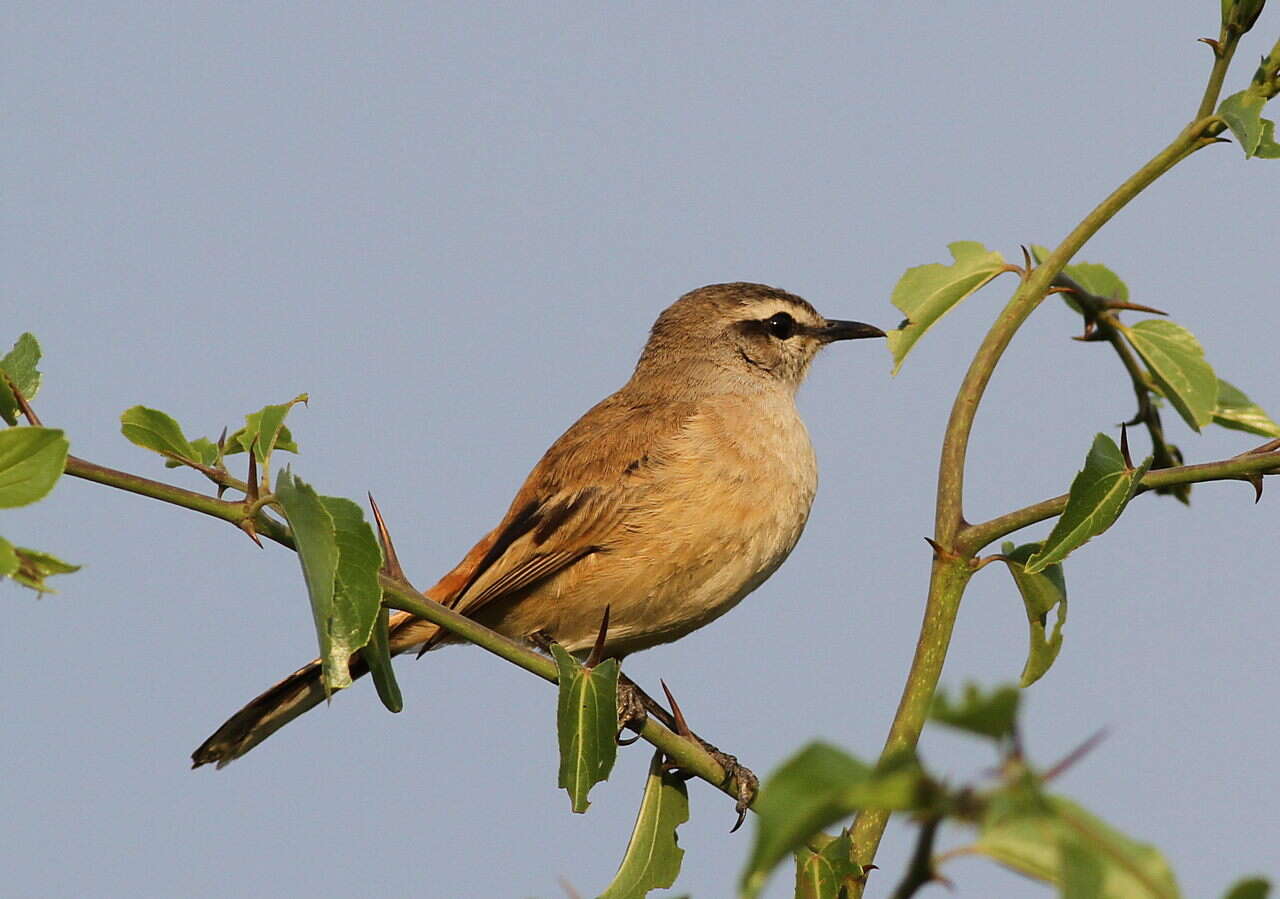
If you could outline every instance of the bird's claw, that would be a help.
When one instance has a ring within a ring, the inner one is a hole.
[[[736,788],[736,800],[735,807],[738,817],[730,833],[736,832],[743,825],[748,810],[755,800],[759,790],[759,782],[757,776],[749,769],[739,763],[735,756],[722,752],[704,740],[697,740],[726,772],[725,785],[733,784]]]
[[[644,726],[648,718],[643,694],[635,684],[625,680],[618,683],[617,694],[618,731],[615,739],[619,746],[627,746],[639,740],[639,732]],[[633,730],[637,736],[624,740],[621,733],[627,729]]]

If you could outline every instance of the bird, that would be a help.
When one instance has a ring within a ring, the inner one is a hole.
[[[608,608],[602,657],[615,658],[681,638],[726,613],[765,581],[790,554],[805,527],[817,486],[816,455],[794,399],[818,351],[836,341],[886,336],[880,328],[862,322],[826,319],[802,297],[762,284],[739,282],[704,286],[682,296],[658,316],[629,381],[588,411],[552,444],[528,476],[500,523],[480,540],[425,595],[511,638],[554,643],[578,655],[593,648]],[[229,719],[192,754],[193,768],[213,762],[220,769],[326,698],[317,659],[262,693]],[[390,653],[431,650],[461,640],[425,619],[401,611],[389,619]],[[368,671],[359,652],[348,663],[353,679]]]

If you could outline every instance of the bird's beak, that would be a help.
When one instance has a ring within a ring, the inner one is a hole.
[[[875,326],[855,321],[833,320],[828,320],[825,327],[819,328],[816,335],[820,340],[826,343],[842,340],[881,337],[886,337],[885,332]]]

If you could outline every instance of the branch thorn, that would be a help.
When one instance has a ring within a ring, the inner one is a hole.
[[[263,548],[263,545],[256,531],[256,527],[252,518],[244,518],[237,526],[248,535],[259,548]]]
[[[1153,307],[1141,304],[1133,303],[1127,301],[1111,300],[1104,300],[1101,305],[1104,309],[1113,310],[1127,310],[1143,312],[1164,316],[1167,316],[1169,313]]]
[[[598,635],[588,658],[584,663],[584,667],[588,669],[596,667],[604,658],[604,650],[610,618],[610,606],[606,605],[602,618]]]
[[[674,720],[676,733],[688,739],[695,739],[677,702],[664,680],[660,679],[660,683],[671,707]]]
[[[1254,488],[1255,492],[1255,505],[1259,502],[1263,494],[1264,480],[1261,473],[1255,473],[1248,479]]]
[[[957,553],[944,547],[933,539],[925,536],[924,540],[933,550],[936,558],[948,561],[955,561],[961,558]]]
[[[247,498],[250,502],[256,502],[260,496],[256,456],[257,448],[257,440],[256,437],[249,448],[248,459]]]
[[[1220,58],[1222,53],[1220,42],[1216,39],[1208,37],[1197,38],[1197,41],[1205,44],[1211,48],[1217,58]]]
[[[1107,728],[1101,728],[1077,747],[1070,752],[1061,760],[1042,775],[1041,781],[1047,783],[1063,773],[1078,762],[1098,745],[1107,735]]]
[[[407,579],[399,561],[391,538],[380,510],[371,493],[367,493],[368,498],[376,523],[379,542],[382,548],[384,560],[382,568],[383,573],[394,579],[408,583]]]
[[[1130,452],[1127,435],[1127,424],[1122,423],[1121,428],[1122,428],[1120,448],[1123,460],[1128,471],[1132,471],[1134,468],[1131,457]]]

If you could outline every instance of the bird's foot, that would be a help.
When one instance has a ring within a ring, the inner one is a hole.
[[[648,698],[641,689],[624,676],[618,683],[617,694],[618,729],[615,741],[620,745],[629,745],[639,740],[639,734],[648,719],[648,713],[645,702]],[[621,733],[628,728],[635,732],[636,736],[624,740]]]
[[[693,733],[672,693],[664,681],[660,681],[671,708],[674,727],[676,733],[696,743],[708,753],[725,771],[725,777],[719,786],[726,789],[732,788],[736,795],[735,809],[738,813],[738,817],[730,833],[736,832],[743,824],[747,811],[756,798],[759,784],[758,779],[752,771],[739,763],[735,756],[723,752],[712,744]]]
[[[710,743],[694,735],[693,739],[707,751],[712,757],[726,772],[725,779],[721,786],[732,787],[736,795],[735,809],[738,814],[737,820],[730,832],[735,832],[742,826],[748,810],[755,800],[759,790],[759,780],[751,770],[740,764],[735,756],[721,751]]]

